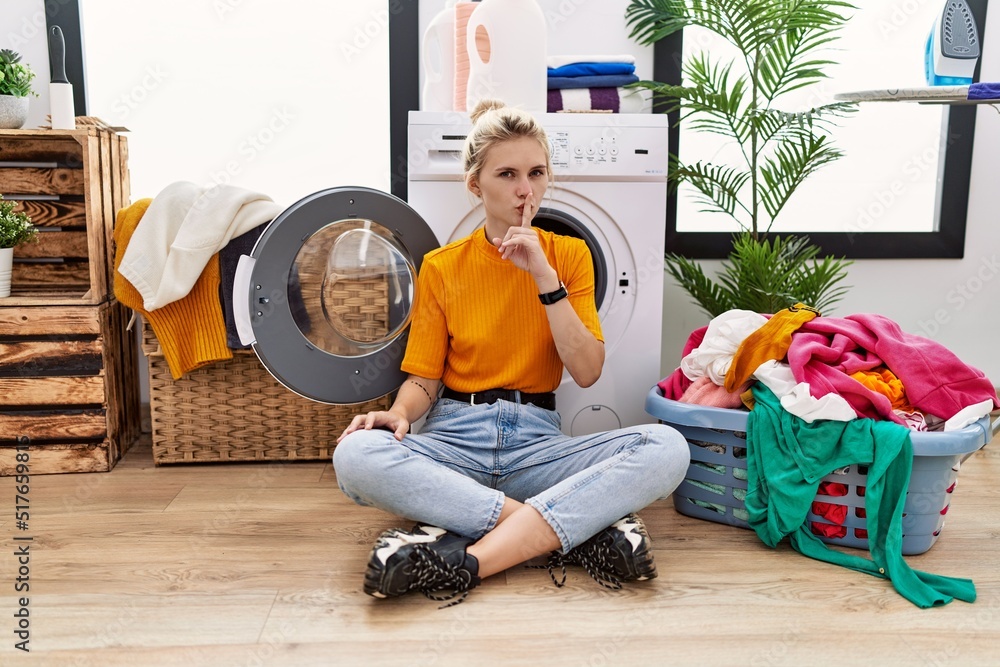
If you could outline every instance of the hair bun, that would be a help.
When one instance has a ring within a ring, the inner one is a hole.
[[[499,110],[505,108],[506,104],[501,101],[496,99],[485,98],[478,101],[474,109],[471,111],[470,116],[473,123],[477,122],[482,115],[491,110]]]

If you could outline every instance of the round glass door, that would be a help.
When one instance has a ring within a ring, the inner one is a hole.
[[[267,370],[281,383],[298,394],[322,402],[343,404],[364,402],[396,390],[405,378],[399,367],[404,353],[416,295],[416,278],[423,256],[439,244],[426,222],[404,202],[389,194],[365,188],[347,187],[322,191],[297,202],[272,221],[255,246],[247,283],[240,287],[247,296],[255,352]]]
[[[313,234],[301,247],[292,263],[288,299],[294,321],[307,340],[320,349],[334,355],[352,357],[365,355],[388,344],[409,325],[415,296],[416,269],[412,260],[387,228],[371,220],[350,219],[331,223]]]

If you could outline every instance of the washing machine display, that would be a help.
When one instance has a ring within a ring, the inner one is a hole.
[[[438,245],[435,236],[423,219],[408,205],[392,195],[365,188],[335,188],[310,195],[282,212],[263,232],[250,256],[241,257],[234,281],[234,311],[241,342],[252,345],[265,368],[286,387],[310,399],[328,403],[347,404],[364,402],[396,390],[405,378],[400,368],[416,293],[416,277],[423,255]]]
[[[591,387],[582,389],[566,374],[556,393],[564,431],[574,436],[652,421],[643,406],[648,389],[660,379],[664,246],[668,156],[668,118],[659,114],[543,114],[538,116],[549,138],[555,175],[533,224],[544,229],[585,239],[591,252],[595,271],[595,296],[605,341],[605,367],[601,378]],[[462,175],[461,153],[470,122],[464,114],[414,111],[409,113],[408,203],[428,222],[441,245],[470,234],[486,221],[482,204],[467,191]]]

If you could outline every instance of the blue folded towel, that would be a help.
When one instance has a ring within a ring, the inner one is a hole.
[[[601,75],[611,75],[634,74],[635,70],[635,64],[612,62],[605,63],[585,62],[578,62],[555,68],[548,68],[547,73],[549,77],[571,77]]]
[[[968,99],[973,100],[985,100],[1000,99],[1000,83],[974,83],[969,86]]]
[[[639,81],[638,77],[634,75],[626,75],[604,75],[588,76],[566,77],[548,77],[547,86],[549,90],[573,88],[614,88],[628,85]]]

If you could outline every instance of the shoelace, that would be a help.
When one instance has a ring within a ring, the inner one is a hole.
[[[551,579],[557,587],[564,587],[567,573],[566,565],[579,564],[600,586],[613,590],[618,590],[622,588],[622,582],[614,573],[610,557],[610,551],[606,545],[593,544],[580,546],[564,555],[557,551],[550,552],[545,565],[528,566],[539,569],[547,569]],[[554,569],[561,568],[562,574],[561,579],[557,580]]]
[[[414,547],[411,559],[416,576],[409,588],[420,592],[430,599],[436,601],[452,601],[438,608],[443,609],[463,602],[468,596],[471,586],[471,581],[464,576],[459,568],[446,562],[441,555],[421,543]],[[449,589],[452,592],[441,595],[436,594]]]

